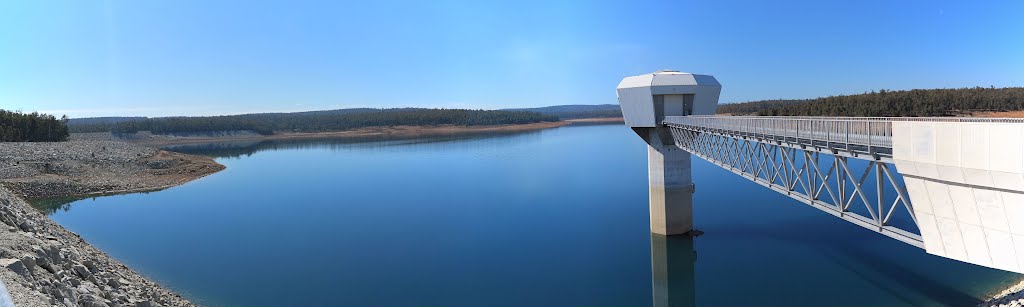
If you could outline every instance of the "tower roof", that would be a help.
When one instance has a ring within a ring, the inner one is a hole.
[[[624,78],[617,88],[621,89],[624,88],[646,87],[663,86],[710,86],[721,87],[720,83],[712,76],[708,75],[695,74],[670,70],[660,70],[652,73]]]

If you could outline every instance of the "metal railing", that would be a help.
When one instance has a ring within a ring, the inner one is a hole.
[[[869,153],[874,153],[878,151],[891,152],[892,144],[892,122],[901,121],[1002,123],[1024,123],[1024,119],[998,118],[936,117],[808,117],[786,116],[667,116],[664,121],[666,125],[716,131],[774,141],[793,142],[806,145],[822,146],[831,148],[844,147],[849,150],[852,146]]]
[[[666,125],[699,130],[707,130],[771,141],[793,143],[830,148],[842,147],[848,150],[858,149],[867,153],[875,153],[879,151],[891,152],[892,144],[892,119],[888,118],[819,117],[716,116],[673,116],[665,118]]]

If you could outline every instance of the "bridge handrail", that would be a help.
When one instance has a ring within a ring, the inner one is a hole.
[[[674,118],[688,117],[693,118],[712,118],[735,119],[753,118],[760,119],[804,120],[832,120],[855,121],[921,121],[944,122],[968,122],[991,123],[1024,123],[1024,118],[990,118],[968,117],[837,117],[815,116],[730,116],[708,115],[692,115],[690,116],[667,116],[666,120]]]
[[[799,116],[666,116],[664,124],[678,125],[717,130],[749,135],[770,140],[790,140],[804,144],[815,144],[822,143],[829,147],[865,146],[868,153],[875,153],[878,148],[892,149],[892,123],[899,121],[960,122],[979,123],[1024,123],[1024,119],[1014,118],[979,118],[957,117],[821,117]]]

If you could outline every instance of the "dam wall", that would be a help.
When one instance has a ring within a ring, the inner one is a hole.
[[[964,122],[904,121],[893,123],[893,159],[898,171],[903,177],[908,194],[911,200],[927,253],[980,265],[1024,274],[1024,125],[1019,123],[979,122]]]

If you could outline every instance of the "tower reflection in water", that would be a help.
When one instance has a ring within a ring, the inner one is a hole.
[[[694,246],[694,237],[687,235],[668,236],[651,233],[652,285],[653,305],[657,307],[666,306],[696,306],[695,285],[695,264],[697,255]]]

